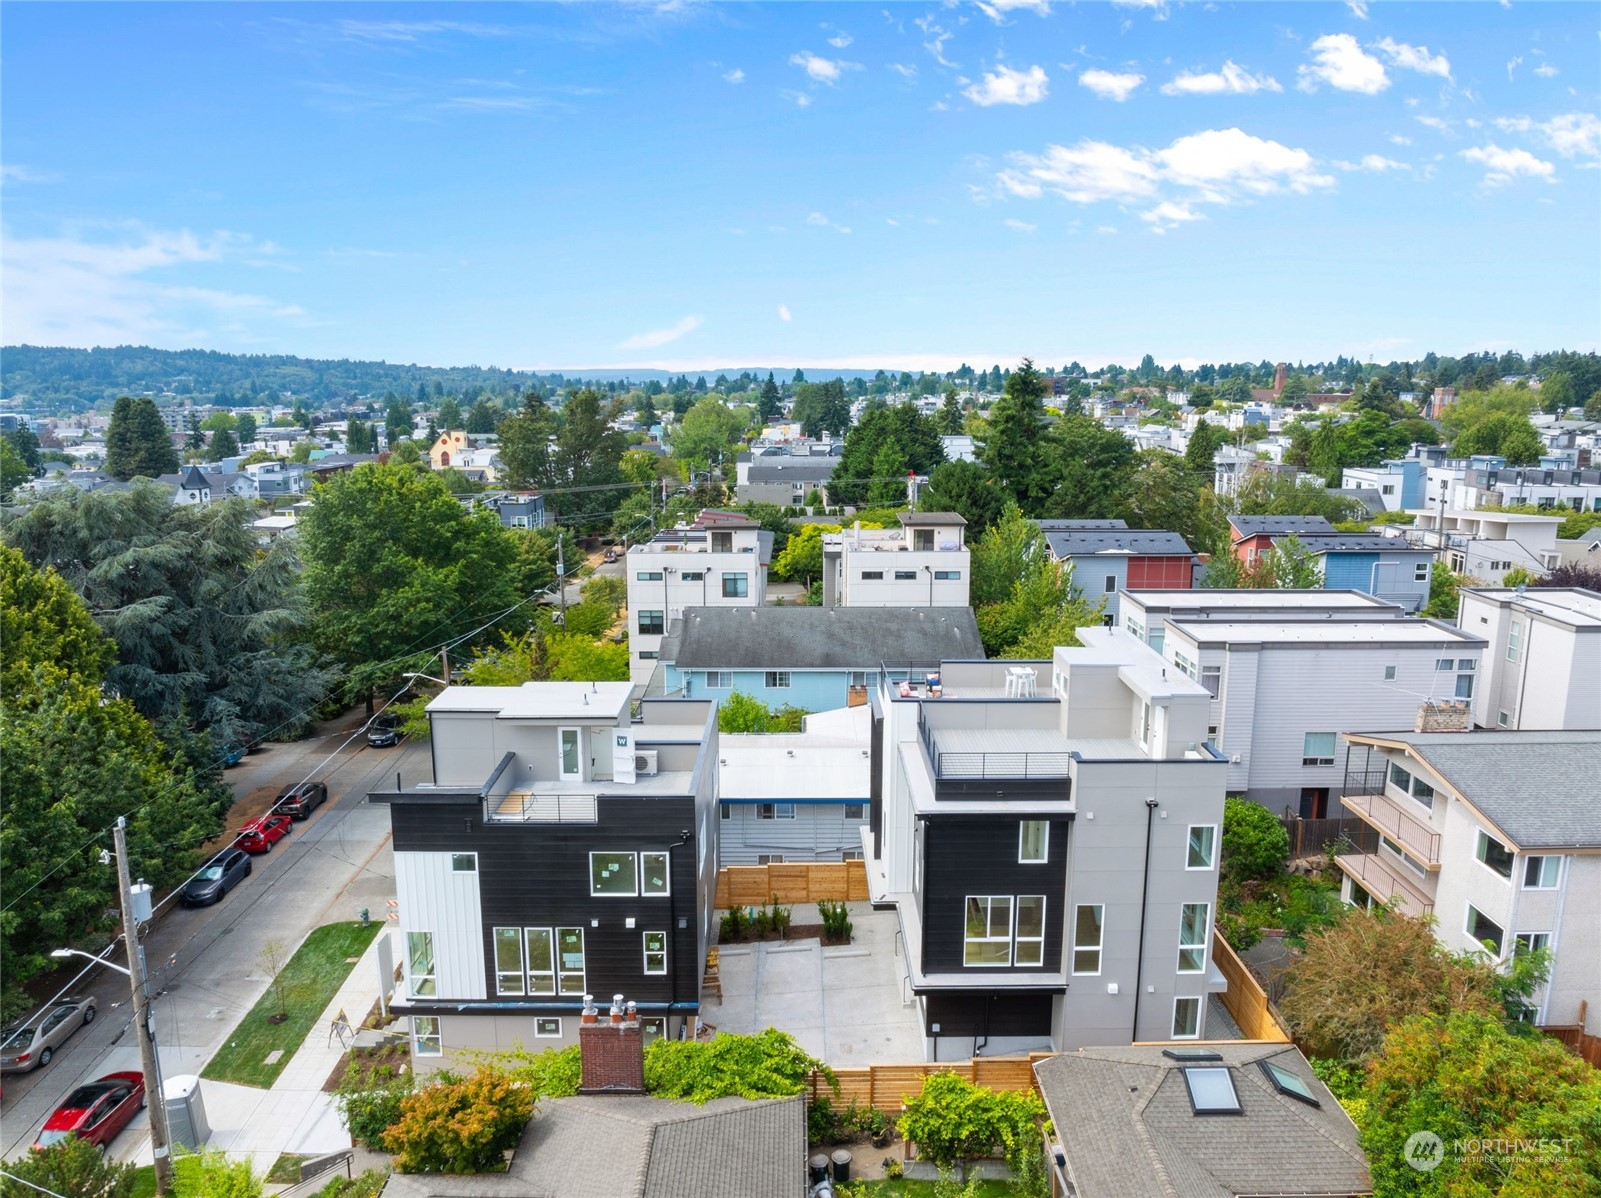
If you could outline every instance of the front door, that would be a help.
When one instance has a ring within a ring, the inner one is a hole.
[[[1304,819],[1322,819],[1327,817],[1327,811],[1329,791],[1325,786],[1321,788],[1302,788],[1300,798],[1300,816]]]
[[[558,732],[559,740],[559,776],[561,780],[583,780],[580,736],[580,728],[560,728]]]

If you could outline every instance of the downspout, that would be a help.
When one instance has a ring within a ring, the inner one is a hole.
[[[1142,881],[1142,895],[1136,966],[1136,982],[1131,1042],[1138,1042],[1137,1029],[1141,994],[1143,989],[1143,953],[1145,938],[1149,883],[1149,866],[1151,839],[1155,811],[1159,804],[1155,797],[1148,797],[1145,801],[1147,808],[1147,824]]]

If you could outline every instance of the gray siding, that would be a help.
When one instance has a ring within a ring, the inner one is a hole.
[[[868,800],[865,796],[858,801],[863,813],[860,819],[845,819],[845,803],[796,803],[794,820],[758,819],[756,804],[723,802],[719,836],[719,864],[723,866],[758,865],[761,854],[782,855],[786,861],[841,861],[846,851],[860,853],[862,844],[859,828],[868,823]]]

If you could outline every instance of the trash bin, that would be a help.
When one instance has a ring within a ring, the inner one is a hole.
[[[180,1075],[165,1079],[160,1089],[167,1119],[169,1144],[197,1151],[204,1147],[211,1134],[202,1098],[200,1077],[192,1075]]]
[[[825,1154],[819,1153],[810,1157],[809,1164],[809,1187],[817,1185],[828,1179],[829,1165],[829,1157]]]
[[[832,1154],[833,1172],[834,1181],[844,1183],[849,1181],[852,1158],[852,1154],[844,1149],[839,1149]]]

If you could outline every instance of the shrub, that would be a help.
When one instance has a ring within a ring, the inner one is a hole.
[[[36,1198],[40,1191],[64,1195],[93,1195],[97,1198],[132,1198],[135,1181],[135,1166],[112,1163],[93,1143],[73,1136],[42,1150],[28,1152],[3,1165],[8,1175],[0,1178],[0,1195],[4,1198]]]
[[[819,1071],[833,1084],[833,1072],[805,1052],[788,1034],[771,1028],[755,1035],[720,1034],[708,1042],[658,1039],[646,1047],[644,1063],[646,1090],[656,1097],[684,1099],[699,1104],[721,1097],[734,1096],[755,1099],[786,1097],[805,1091],[813,1070]]]
[[[832,902],[825,900],[818,904],[826,939],[834,941],[848,941],[852,935],[853,926],[848,916],[847,908],[843,902]]]
[[[765,905],[755,909],[751,919],[751,928],[754,935],[757,939],[764,938],[772,930],[771,915]]]
[[[848,1112],[838,1110],[828,1096],[820,1095],[809,1103],[807,1109],[807,1126],[808,1144],[816,1146],[839,1143],[846,1139],[851,1128]]]
[[[749,920],[743,907],[733,907],[722,918],[720,922],[720,941],[724,943],[736,942],[743,938],[744,933],[749,925]]]
[[[1282,871],[1289,858],[1289,836],[1279,818],[1265,807],[1245,799],[1227,798],[1225,807],[1220,870],[1232,881],[1269,878]]]
[[[378,1198],[386,1184],[389,1174],[387,1169],[369,1169],[354,1178],[336,1177],[321,1189],[317,1191],[316,1198]]]
[[[792,922],[792,908],[785,906],[781,908],[775,894],[771,900],[771,926],[778,934],[781,939],[787,939],[787,934]]]
[[[335,1101],[340,1117],[355,1142],[374,1150],[382,1151],[382,1136],[401,1119],[403,1101],[415,1090],[414,1076],[409,1072],[384,1078],[363,1079],[358,1068],[347,1069],[336,1093]]]
[[[500,1163],[505,1150],[514,1147],[532,1113],[535,1099],[529,1087],[492,1068],[481,1068],[467,1079],[431,1085],[404,1098],[401,1120],[383,1134],[383,1146],[394,1155],[395,1168],[402,1173],[437,1172],[459,1174],[481,1172]]]
[[[986,1156],[998,1149],[1003,1150],[1010,1165],[1017,1169],[1024,1154],[1040,1152],[1039,1122],[1046,1115],[1042,1101],[1033,1092],[998,1092],[972,1083],[953,1073],[938,1073],[926,1079],[922,1094],[909,1100],[898,1125],[902,1137],[916,1143],[920,1152],[944,1172],[966,1160]]]
[[[176,1198],[260,1198],[263,1192],[263,1178],[255,1176],[250,1160],[231,1160],[220,1150],[179,1158],[173,1162],[173,1193]]]
[[[586,596],[585,601],[568,608],[565,614],[564,629],[571,633],[593,639],[598,638],[610,629],[614,621],[614,609],[604,603],[590,602]]]
[[[582,1072],[580,1048],[577,1044],[561,1049],[548,1049],[530,1052],[519,1043],[515,1048],[507,1050],[468,1052],[460,1055],[476,1068],[487,1067],[506,1074],[516,1082],[527,1086],[535,1098],[575,1096],[581,1085]]]

